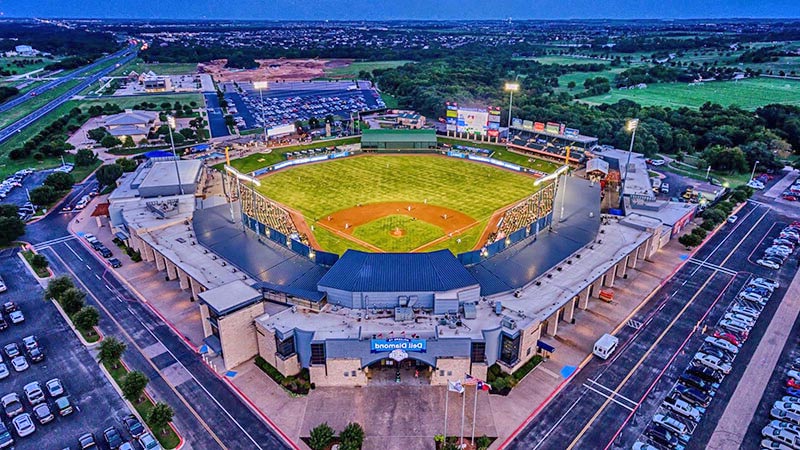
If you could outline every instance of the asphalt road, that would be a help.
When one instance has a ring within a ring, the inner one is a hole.
[[[0,347],[12,342],[22,346],[22,338],[32,334],[37,336],[46,356],[45,362],[30,365],[29,369],[20,373],[11,370],[11,374],[0,382],[0,395],[15,392],[23,397],[23,385],[37,380],[44,389],[45,382],[56,377],[61,380],[73,404],[77,409],[73,414],[63,417],[57,417],[53,422],[43,425],[37,425],[37,430],[33,435],[23,438],[15,437],[17,448],[59,449],[74,445],[81,434],[92,431],[99,439],[104,429],[110,426],[115,426],[122,431],[121,419],[130,413],[124,402],[98,368],[93,355],[83,346],[52,303],[43,301],[43,290],[29,273],[17,255],[17,249],[0,250],[0,272],[8,286],[8,291],[0,295],[0,302],[15,301],[26,318],[22,324],[12,325],[5,331],[0,332]],[[23,399],[27,413],[33,412]],[[47,401],[54,412],[52,399]],[[11,422],[5,419],[6,426],[11,427]],[[9,359],[3,355],[3,359],[7,365]]]
[[[114,53],[101,58],[88,65],[79,68],[65,75],[49,81],[33,89],[22,95],[15,97],[10,100],[0,104],[0,113],[7,111],[28,101],[68,81],[80,76],[112,59],[120,57],[132,49],[127,47]]]
[[[39,242],[40,253],[46,256],[51,263],[51,267],[57,274],[67,274],[78,280],[80,287],[90,293],[87,302],[98,307],[101,315],[101,330],[108,335],[114,335],[129,344],[123,360],[133,369],[143,371],[150,379],[149,389],[157,399],[169,403],[176,411],[174,423],[192,448],[247,448],[267,450],[289,448],[266,423],[248,408],[201,360],[198,354],[119,281],[104,262],[66,231],[69,215],[55,213],[29,227],[25,237],[31,242]],[[56,239],[50,243],[42,241]]]
[[[78,84],[60,96],[15,122],[0,130],[0,143],[4,142],[23,129],[30,125],[69,100],[74,96],[95,82],[116,70],[115,64],[108,67],[85,78]],[[136,53],[132,52],[118,60],[118,64],[122,65],[130,61],[136,57]],[[75,74],[70,74],[66,76],[69,80],[75,78]]]
[[[699,332],[705,324],[712,327],[730,304],[751,273],[774,277],[774,272],[749,263],[748,258],[762,242],[764,236],[784,219],[765,206],[748,203],[740,213],[736,224],[728,224],[695,253],[692,259],[661,287],[633,319],[643,325],[637,329],[625,327],[617,334],[622,345],[608,362],[594,358],[571,380],[565,388],[507,448],[515,449],[630,448],[648,424],[653,414],[699,347],[704,336]],[[735,362],[734,373],[723,381],[721,390],[699,428],[712,428],[742,372],[778,303],[771,302]],[[780,270],[790,276],[798,268],[794,262]],[[703,437],[701,432],[696,440],[702,444]]]

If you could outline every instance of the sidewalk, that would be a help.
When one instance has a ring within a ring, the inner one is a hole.
[[[706,447],[711,450],[721,450],[740,448],[749,426],[762,398],[794,324],[800,312],[800,272],[794,277],[745,371],[723,413]]]
[[[791,170],[780,180],[767,191],[763,195],[770,198],[776,198],[780,196],[789,186],[791,186],[798,177],[797,171]]]

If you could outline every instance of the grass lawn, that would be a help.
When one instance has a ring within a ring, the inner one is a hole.
[[[60,60],[60,58],[45,58],[38,56],[34,57],[4,57],[0,58],[0,69],[7,70],[13,73],[17,72],[12,76],[16,76],[28,73],[32,71],[37,70],[45,66],[56,62]],[[21,68],[13,64],[14,61],[24,61],[26,60],[41,60],[41,62],[25,65]]]
[[[399,107],[399,103],[398,99],[394,96],[390,94],[382,92],[380,95],[385,104],[387,108],[391,109],[395,109]]]
[[[683,83],[665,83],[651,84],[647,89],[621,90],[614,90],[604,95],[586,98],[581,100],[591,104],[613,104],[622,99],[630,100],[645,106],[651,106],[655,105],[676,108],[683,107],[698,108],[708,101],[726,106],[734,105],[751,110],[772,103],[780,103],[796,105],[800,105],[800,81],[792,80],[765,78],[755,78],[736,81],[709,82],[693,86]]]
[[[264,177],[259,190],[268,196],[301,212],[311,225],[316,218],[360,204],[400,201],[421,202],[461,211],[479,222],[487,221],[494,211],[523,198],[535,191],[531,177],[482,164],[430,155],[372,155],[329,161],[325,163],[294,167]],[[372,227],[366,229],[371,236],[368,240],[363,234],[358,237],[377,246],[388,245],[385,224],[380,222]],[[405,244],[415,248],[433,238],[424,238],[417,245]],[[330,241],[330,236],[319,235],[314,231],[321,241]]]
[[[140,73],[152,71],[159,75],[177,75],[192,74],[197,72],[197,64],[191,63],[147,63],[142,60],[137,58],[115,70],[111,75],[114,76],[120,76],[129,74],[132,71]]]
[[[80,183],[84,180],[95,170],[102,165],[102,161],[98,159],[95,163],[89,166],[75,166],[72,172],[70,173],[73,177],[75,183]],[[65,161],[74,163],[74,155],[70,154],[71,155],[65,156]]]
[[[156,110],[161,110],[161,103],[168,102],[173,104],[177,101],[184,105],[188,105],[193,101],[201,108],[204,104],[203,96],[198,93],[166,93],[162,94],[151,94],[132,96],[108,96],[104,97],[87,99],[80,101],[78,106],[82,108],[87,108],[97,104],[101,106],[107,103],[117,104],[121,109],[131,109],[135,106],[145,102],[156,103]]]
[[[718,172],[713,170],[709,173],[711,177],[720,180],[724,183],[727,182],[731,188],[735,187],[742,184],[746,184],[750,178],[750,172],[739,174],[731,174],[727,172]],[[699,180],[706,181],[706,170],[700,170],[674,163],[669,163],[669,169],[670,171]]]
[[[617,74],[627,69],[623,67],[618,67],[598,72],[572,72],[558,77],[559,85],[559,90],[576,94],[584,91],[583,83],[589,78],[604,77],[613,83],[614,80]],[[576,82],[576,87],[571,90],[567,87],[570,82]]]
[[[316,141],[310,144],[302,145],[296,145],[273,148],[270,153],[255,153],[242,158],[236,159],[231,161],[231,165],[238,170],[244,173],[251,172],[275,164],[284,160],[284,153],[301,150],[352,144],[360,142],[360,136],[355,136],[338,139],[333,139]],[[212,167],[219,170],[223,170],[224,163],[219,163]]]
[[[355,62],[345,67],[332,68],[324,71],[327,76],[339,78],[353,78],[357,77],[360,71],[364,71],[371,72],[378,69],[392,69],[413,62],[409,60],[390,60],[388,61],[373,61]]]
[[[30,99],[23,103],[0,115],[0,128],[3,128],[11,124],[24,117],[65,93],[65,92],[79,84],[83,80],[70,80],[48,91]]]
[[[168,426],[162,429],[153,428],[148,422],[147,424],[163,448],[168,449],[173,449],[177,447],[180,442],[180,440],[176,433]],[[102,362],[103,365],[110,374],[118,386],[121,386],[122,381],[129,371],[120,363],[118,369],[113,369],[110,363]],[[153,402],[148,397],[140,403],[133,403],[134,407],[142,418],[146,421],[150,411],[154,406]]]
[[[582,64],[593,63],[608,63],[610,62],[593,58],[589,58],[569,56],[542,56],[533,58],[532,59],[542,64],[549,65],[557,64],[560,65]]]
[[[369,242],[387,252],[408,252],[419,247],[424,244],[443,236],[444,232],[441,228],[423,221],[414,221],[411,217],[402,215],[389,215],[357,227],[353,231],[353,235],[357,238]],[[400,236],[391,235],[394,230],[401,230],[404,234]]]

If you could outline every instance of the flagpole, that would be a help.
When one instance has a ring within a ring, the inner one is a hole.
[[[466,393],[466,389],[465,389],[462,394],[462,409],[461,428],[460,435],[459,448],[463,448],[464,427],[465,421],[465,409]]]
[[[448,404],[450,385],[449,386],[450,381],[448,378],[447,382],[445,394],[445,403],[444,424],[444,437],[446,443],[447,435],[447,420]]]
[[[473,418],[472,431],[471,438],[472,444],[474,447],[475,443],[475,427],[476,421],[477,401],[479,389],[476,385],[475,394],[474,404],[473,411]]]

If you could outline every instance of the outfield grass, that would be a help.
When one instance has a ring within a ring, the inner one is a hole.
[[[612,104],[624,99],[630,100],[644,106],[661,106],[677,108],[681,107],[698,108],[708,101],[726,106],[736,105],[742,108],[752,110],[771,103],[779,103],[795,105],[800,105],[800,81],[793,80],[766,78],[756,78],[736,81],[709,82],[693,86],[683,83],[667,83],[651,84],[647,89],[621,90],[612,90],[609,94],[581,99],[589,104]]]
[[[270,153],[255,153],[242,158],[236,159],[231,161],[231,166],[243,173],[247,173],[269,166],[273,165],[284,160],[284,154],[290,152],[309,149],[352,144],[360,142],[360,136],[358,136],[344,138],[323,140],[316,141],[310,144],[279,147],[273,148]],[[220,163],[213,166],[216,169],[223,170],[224,163]]]
[[[295,167],[272,174],[263,179],[259,190],[267,196],[301,212],[309,223],[334,212],[361,204],[401,201],[427,203],[463,212],[479,222],[486,222],[495,211],[534,192],[533,181],[530,177],[482,164],[430,155],[369,155]],[[360,239],[382,248],[393,245],[399,246],[389,251],[403,251],[398,248],[413,249],[434,239],[432,229],[411,230],[426,234],[422,238],[399,243],[389,244],[391,236],[387,233],[385,221],[376,221],[361,226],[364,230],[356,230]],[[329,247],[325,244],[333,239],[327,232],[318,233],[318,226],[314,232],[323,249],[336,252],[342,249],[343,242]],[[471,239],[462,238],[462,246],[466,251],[473,246],[481,232],[481,228],[468,233]],[[450,244],[442,247],[453,248]]]
[[[522,155],[509,151],[505,145],[480,142],[442,137],[437,137],[437,142],[441,144],[456,145],[461,145],[484,149],[492,152],[492,158],[508,162],[532,169],[548,173],[554,172],[560,165],[557,163],[534,157]]]
[[[338,67],[325,70],[325,74],[331,77],[350,78],[357,77],[360,71],[366,71],[371,73],[373,70],[386,69],[392,69],[413,62],[409,60],[391,60],[387,61],[374,61],[354,62],[345,67]]]
[[[353,231],[353,236],[359,239],[370,243],[387,252],[408,252],[417,248],[428,242],[444,236],[444,231],[440,228],[427,222],[415,220],[408,216],[400,215],[389,215],[357,227]],[[405,233],[401,236],[396,236],[391,233],[396,230],[401,230]]]

